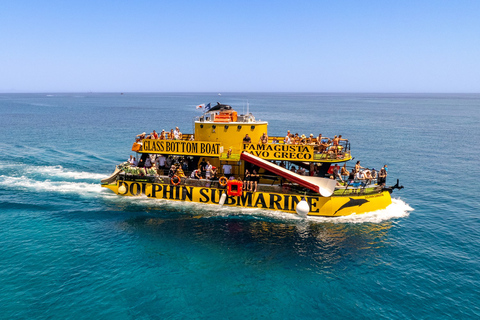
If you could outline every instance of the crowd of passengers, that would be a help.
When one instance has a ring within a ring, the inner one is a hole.
[[[316,152],[333,156],[336,158],[343,155],[343,146],[341,146],[341,141],[348,141],[348,139],[342,138],[342,135],[336,135],[332,138],[325,137],[320,134],[316,137],[311,133],[307,138],[305,134],[299,135],[298,133],[292,134],[289,129],[286,135],[283,140],[283,144],[302,145],[308,145],[313,146]],[[258,142],[258,144],[265,144],[269,143],[269,139],[266,133],[263,133]],[[247,133],[243,139],[243,143],[252,143],[251,139]],[[274,137],[271,142],[275,144],[279,143],[278,138]]]
[[[138,142],[144,139],[148,139],[169,140],[182,140],[184,135],[180,132],[179,127],[174,128],[176,129],[171,129],[169,133],[164,130],[162,130],[159,135],[154,129],[149,135],[145,132],[141,133],[136,136],[136,141]],[[189,140],[194,140],[193,134],[192,136],[191,134]]]
[[[249,191],[256,192],[260,178],[258,167],[247,168],[244,173],[243,177],[235,177],[232,173],[232,166],[228,163],[223,165],[221,170],[210,163],[203,158],[197,167],[190,157],[156,155],[152,154],[146,158],[144,163],[141,158],[139,161],[131,155],[127,162],[134,167],[145,168],[147,171],[139,173],[144,175],[149,169],[153,169],[159,175],[164,176],[168,175],[171,179],[175,176],[182,178],[188,177],[192,179],[216,181],[223,175],[230,180],[235,179],[243,181],[243,188]],[[336,180],[338,186],[358,186],[358,184],[364,186],[376,183],[381,186],[385,186],[388,168],[386,164],[379,172],[374,168],[371,169],[362,167],[358,160],[354,167],[348,170],[345,162],[341,168],[337,163],[328,174],[329,177]],[[299,175],[312,176],[319,176],[318,166],[312,165],[309,171],[302,167],[291,166],[289,170]],[[285,161],[280,161],[279,166],[286,168]],[[281,186],[286,182],[284,178],[279,177]]]

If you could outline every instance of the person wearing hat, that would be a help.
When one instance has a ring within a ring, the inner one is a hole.
[[[384,165],[380,171],[378,177],[378,184],[382,186],[385,186],[386,182],[387,172],[387,165]]]
[[[305,145],[306,143],[306,137],[303,133],[301,136],[300,143],[301,145]]]
[[[307,144],[312,145],[314,144],[314,137],[312,133],[311,133],[308,139],[307,140]]]
[[[140,140],[145,139],[146,133],[147,132],[144,132],[135,136],[138,137]]]

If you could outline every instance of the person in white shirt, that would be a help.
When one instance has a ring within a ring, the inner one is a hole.
[[[178,127],[176,127],[174,133],[174,138],[175,140],[179,140],[180,138],[180,132]]]
[[[131,155],[130,154],[130,158],[126,161],[132,165],[133,163],[133,156]]]
[[[157,168],[160,172],[161,176],[162,175],[164,174],[165,164],[166,159],[164,155],[160,154],[161,155],[157,156],[156,161],[155,160]]]
[[[222,168],[223,168],[223,172],[226,177],[229,178],[231,175],[232,166],[229,164],[224,164]]]
[[[212,174],[212,166],[208,160],[207,162],[206,171],[205,176],[206,174],[206,179],[210,179]]]
[[[359,170],[355,175],[355,178],[358,180],[365,180],[365,177],[363,171]]]

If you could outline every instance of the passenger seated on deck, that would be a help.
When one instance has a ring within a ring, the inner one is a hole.
[[[174,135],[174,129],[171,129],[170,133],[169,134],[169,138],[168,136],[169,140],[174,140],[175,136]]]
[[[154,129],[153,131],[150,135],[150,138],[153,139],[158,139],[158,134]]]
[[[363,182],[365,181],[365,177],[363,171],[358,171],[355,175],[355,179],[358,181]]]
[[[251,143],[251,139],[247,133],[246,135],[243,139],[243,143]]]
[[[145,139],[146,137],[146,132],[144,132],[135,136],[137,137],[141,140]]]
[[[136,167],[137,165],[138,167],[138,163],[135,157],[133,159],[132,165]]]
[[[245,173],[243,188],[246,190],[248,190],[250,188],[250,184],[251,180],[250,174],[248,168],[247,170],[246,168]]]
[[[290,137],[290,133],[289,133],[285,136],[284,140],[284,144],[291,144],[292,142]]]
[[[370,184],[371,180],[372,180],[372,176],[370,171],[371,170],[367,169],[365,170],[364,171],[364,177],[366,181],[366,184]]]
[[[196,179],[200,180],[201,178],[201,171],[199,167],[198,169],[196,169],[192,172],[190,177],[194,179]]]
[[[330,140],[323,140],[320,144],[319,152],[320,151],[322,153],[327,153],[327,150],[330,144]]]
[[[307,141],[306,142],[306,137],[303,133],[300,138],[300,140],[299,144],[302,145],[306,145]]]
[[[133,163],[133,159],[134,159],[132,155],[129,156],[131,157],[127,160],[128,164],[129,162],[131,166]]]
[[[171,179],[175,174],[176,176],[176,166],[174,165],[172,165],[169,170],[169,173],[168,175]]]
[[[165,130],[162,130],[162,131],[159,138],[161,140],[165,140],[166,139],[166,135]]]
[[[176,171],[176,175],[180,178],[181,178],[185,177],[184,170],[183,172],[182,168],[178,167]]]
[[[194,141],[195,139],[194,138],[194,134],[192,134],[189,139],[189,141]]]
[[[255,169],[254,168],[250,177],[250,184],[249,191],[257,192],[257,187],[259,180],[259,175]]]

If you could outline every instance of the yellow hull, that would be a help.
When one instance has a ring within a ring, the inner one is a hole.
[[[220,200],[222,193],[227,193],[225,189],[214,188],[195,186],[171,185],[146,182],[124,181],[117,181],[117,184],[106,184],[102,186],[110,189],[117,194],[125,196],[138,196],[144,194],[150,198],[192,202],[211,204],[218,204]],[[386,207],[392,203],[389,191],[384,191],[380,193],[365,195],[334,196],[330,197],[313,196],[309,195],[305,197],[310,206],[310,211],[307,215],[316,216],[344,216],[354,214],[361,214],[387,208]],[[303,196],[301,195],[264,192],[257,192],[253,193],[244,191],[241,196],[227,196],[224,205],[227,206],[253,208],[282,211],[284,212],[295,213],[296,204],[302,200]]]

